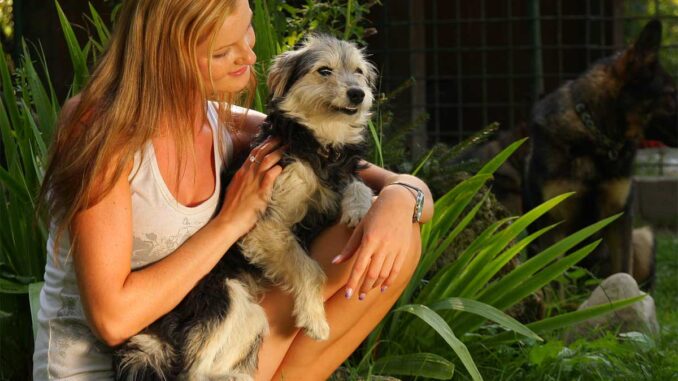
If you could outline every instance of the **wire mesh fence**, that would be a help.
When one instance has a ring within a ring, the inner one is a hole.
[[[580,1],[558,0],[480,0],[474,1],[452,0],[388,0],[370,16],[379,33],[370,43],[370,49],[382,73],[382,90],[389,91],[397,87],[409,78],[414,78],[417,83],[394,100],[396,115],[401,120],[417,120],[422,112],[428,115],[427,123],[416,131],[414,139],[415,145],[428,146],[436,142],[456,143],[495,120],[504,128],[514,127],[527,121],[533,103],[542,96],[554,90],[565,81],[577,77],[595,61],[622,49],[633,41],[647,21],[656,17],[663,21],[664,33],[661,56],[664,67],[678,79],[678,0],[584,0]]]

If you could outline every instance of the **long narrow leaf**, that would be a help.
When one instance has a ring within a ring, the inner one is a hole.
[[[38,120],[41,125],[50,126],[54,125],[57,117],[56,112],[51,103],[50,97],[33,65],[27,46],[24,41],[23,48],[24,58],[22,63],[25,77],[31,97],[31,104],[37,113]],[[32,128],[33,136],[31,140],[40,148],[41,156],[46,156],[46,149],[42,135],[37,128]],[[31,116],[30,110],[25,111],[27,116]],[[27,108],[28,104],[21,105]]]
[[[530,278],[533,274],[543,268],[549,263],[566,252],[573,247],[597,232],[618,218],[620,213],[595,223],[561,240],[522,264],[504,277],[499,281],[491,285],[482,292],[479,296],[481,301],[494,305],[495,301],[508,290],[515,288],[515,286]]]
[[[452,309],[458,311],[473,313],[495,322],[505,328],[516,332],[525,336],[536,340],[543,341],[537,334],[510,316],[497,309],[490,305],[474,300],[462,298],[447,298],[436,303],[430,306],[433,310],[439,310]]]
[[[415,177],[418,173],[428,161],[432,155],[435,151],[434,147],[428,151],[428,152],[419,162],[415,167],[415,169],[410,173]]]
[[[381,143],[381,140],[375,127],[373,121],[368,121],[368,127],[374,143],[376,147],[375,146],[377,164],[382,167],[384,166],[384,161]]]
[[[520,140],[513,143],[498,154],[491,160],[487,163],[479,170],[478,174],[492,174],[524,143],[528,138],[525,138]]]
[[[0,184],[4,185],[10,192],[18,198],[21,203],[27,204],[31,202],[31,194],[21,182],[17,181],[15,177],[5,170],[4,168],[0,167]]]
[[[461,295],[473,295],[475,296],[478,291],[499,273],[506,264],[534,241],[557,226],[559,224],[554,224],[541,229],[524,238],[505,251],[496,258],[480,268],[480,270],[474,278],[463,287],[459,293]]]
[[[389,356],[378,359],[372,367],[372,373],[392,376],[397,375],[424,377],[432,379],[445,380],[451,379],[454,373],[454,364],[442,357],[431,353],[415,353],[405,355]]]
[[[567,313],[552,317],[528,324],[527,327],[534,331],[541,334],[558,329],[565,328],[581,322],[604,314],[618,310],[633,304],[643,299],[646,294],[638,296],[616,301],[584,309]],[[506,332],[483,340],[484,344],[488,345],[515,340],[513,332]]]
[[[393,311],[397,312],[401,311],[410,313],[415,315],[431,326],[448,344],[457,355],[471,376],[476,381],[483,380],[467,348],[455,335],[447,323],[436,312],[425,306],[410,304],[398,308]]]
[[[600,239],[582,248],[550,265],[532,277],[525,280],[513,289],[506,291],[504,295],[492,305],[499,309],[503,310],[508,308],[560,276],[568,269],[580,261],[594,250],[600,242]],[[468,332],[479,326],[482,322],[474,321],[465,317],[460,317],[456,325],[461,332]],[[488,302],[481,299],[480,300],[486,303]]]
[[[89,6],[91,17],[90,21],[95,27],[99,41],[98,41],[102,46],[102,47],[107,45],[110,38],[110,32],[104,21],[94,7],[90,2]]]
[[[566,270],[576,264],[590,253],[597,247],[601,240],[598,240],[587,245],[547,267],[529,279],[527,279],[517,287],[504,295],[501,300],[496,303],[497,308],[507,308],[528,295],[547,284],[562,274]]]
[[[461,231],[466,228],[476,215],[479,210],[487,200],[489,193],[486,193],[482,199],[477,204],[437,247],[429,249],[429,251],[423,255],[419,265],[416,270],[414,278],[419,280],[422,279],[425,274],[428,273],[431,267],[451,244]],[[405,300],[409,300],[411,295],[404,293]]]
[[[62,27],[73,66],[74,72],[74,79],[73,88],[76,93],[83,88],[89,75],[89,71],[88,71],[86,55],[81,48],[70,23],[64,13],[58,1],[55,1],[56,6],[61,26]]]

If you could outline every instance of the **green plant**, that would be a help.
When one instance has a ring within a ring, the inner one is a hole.
[[[30,311],[27,296],[30,283],[42,281],[46,257],[47,228],[42,217],[36,215],[36,197],[42,180],[48,145],[54,129],[61,102],[56,97],[42,52],[38,51],[36,63],[26,43],[22,41],[22,57],[15,69],[6,54],[0,50],[0,84],[2,88],[2,99],[0,103],[0,135],[2,139],[0,150],[0,225],[4,227],[0,231],[0,327],[3,333],[0,337],[1,356],[0,379],[25,379],[30,372],[32,341]],[[70,25],[57,3],[57,8],[74,68],[74,80],[70,93],[76,93],[86,81],[88,74],[88,64],[100,53],[108,41],[109,31],[95,9],[91,7],[90,21],[98,33],[81,48]]]
[[[431,266],[475,216],[483,200],[473,206],[469,205],[474,196],[491,177],[494,172],[524,141],[519,141],[510,146],[489,162],[474,176],[462,182],[437,201],[434,219],[422,228],[422,258],[409,285],[391,313],[373,332],[363,348],[363,356],[356,366],[359,372],[412,375],[412,369],[405,371],[400,366],[406,357],[430,378],[448,379],[453,365],[450,355],[451,350],[474,380],[482,379],[469,349],[494,346],[518,340],[517,333],[532,340],[541,340],[537,334],[568,326],[598,314],[626,306],[639,300],[634,298],[582,311],[567,313],[524,326],[501,312],[560,276],[594,249],[600,241],[583,244],[586,239],[619,216],[614,216],[589,226],[553,245],[498,279],[497,274],[503,266],[538,237],[553,227],[548,227],[526,236],[520,236],[531,223],[571,195],[567,194],[553,198],[522,216],[499,221],[488,228],[473,241],[456,260],[444,267],[430,279],[424,278]],[[480,330],[488,319],[508,331]]]

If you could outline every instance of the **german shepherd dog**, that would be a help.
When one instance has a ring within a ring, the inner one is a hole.
[[[175,309],[118,348],[114,355],[114,366],[118,380],[251,380],[257,367],[259,347],[269,328],[263,309],[257,303],[266,284],[274,284],[289,292],[294,298],[293,314],[297,325],[314,340],[328,339],[330,329],[325,317],[323,291],[326,277],[320,266],[306,253],[310,241],[323,229],[338,220],[353,228],[371,207],[373,192],[357,176],[366,147],[366,125],[370,117],[376,71],[357,47],[350,43],[326,36],[315,35],[306,39],[297,49],[284,53],[276,58],[270,69],[268,85],[272,95],[266,120],[253,144],[259,144],[268,137],[278,137],[287,148],[281,163],[284,169],[274,183],[271,201],[254,228],[241,239]]]
[[[527,209],[533,208],[545,200],[566,192],[577,192],[539,221],[537,228],[565,221],[542,238],[537,246],[542,249],[587,225],[620,212],[625,213],[602,232],[603,243],[582,264],[601,276],[619,272],[633,273],[631,200],[633,191],[631,177],[633,163],[637,147],[650,120],[676,114],[676,88],[674,80],[662,67],[659,61],[662,27],[658,20],[652,20],[646,25],[633,45],[619,53],[596,62],[586,73],[549,94],[534,106],[529,131],[531,139],[531,150],[528,157],[525,180],[524,203]]]

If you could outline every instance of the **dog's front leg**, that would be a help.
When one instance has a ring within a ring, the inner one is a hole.
[[[604,242],[608,249],[611,261],[610,275],[621,271],[633,275],[633,260],[631,243],[632,239],[632,210],[631,206],[632,194],[632,185],[630,179],[626,178],[619,178],[621,179],[611,180],[600,185],[599,212],[599,219],[606,218],[620,212],[625,213],[604,229],[603,234]]]
[[[243,253],[251,262],[261,267],[266,277],[294,296],[294,314],[297,326],[303,329],[313,339],[323,340],[329,338],[329,327],[325,317],[323,293],[326,277],[320,265],[307,254],[297,240],[291,229],[295,224],[302,221],[319,186],[317,178],[311,168],[300,162],[294,162],[286,166],[274,184],[271,201],[265,214],[253,229],[240,242]]]
[[[353,179],[355,180],[347,185],[343,192],[341,205],[342,207],[342,213],[340,222],[345,224],[351,228],[356,226],[368,211],[372,204],[373,191],[368,186],[358,179]]]
[[[310,257],[301,246],[290,229],[273,219],[267,219],[259,221],[254,229],[240,242],[243,253],[250,261],[263,269],[265,277],[281,287],[285,291],[291,293],[294,299],[293,315],[295,316],[297,326],[303,329],[308,336],[317,340],[326,340],[329,336],[329,326],[325,317],[323,293],[326,277],[322,269],[317,262]]]

